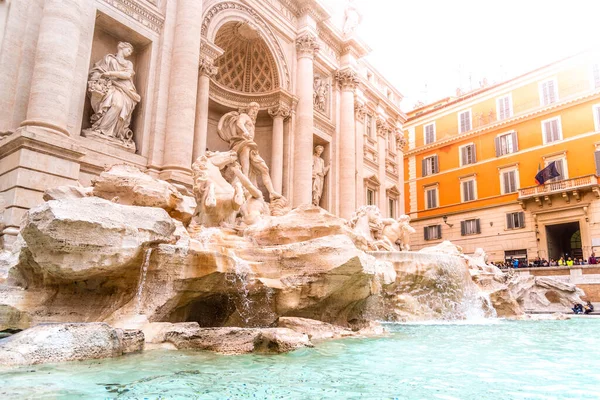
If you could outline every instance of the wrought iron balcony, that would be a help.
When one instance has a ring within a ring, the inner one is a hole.
[[[544,185],[532,186],[519,189],[519,194],[518,199],[522,206],[525,200],[534,199],[541,207],[544,201],[551,205],[551,195],[560,194],[569,203],[572,197],[579,202],[581,199],[581,193],[585,190],[590,190],[595,193],[596,197],[600,198],[600,187],[597,175],[588,175],[552,182],[548,182]]]

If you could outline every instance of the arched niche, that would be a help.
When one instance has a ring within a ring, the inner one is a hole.
[[[225,25],[233,22],[244,23],[259,34],[274,59],[280,81],[280,87],[287,91],[291,91],[291,78],[289,68],[282,48],[276,36],[266,21],[252,8],[243,4],[232,1],[225,1],[216,4],[208,8],[204,15],[201,31],[202,36],[210,43],[214,43],[220,29]]]

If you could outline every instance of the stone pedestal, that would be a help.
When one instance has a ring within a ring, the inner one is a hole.
[[[290,116],[290,109],[286,106],[281,105],[270,108],[268,111],[273,120],[272,147],[270,173],[274,189],[277,193],[282,193],[283,173],[284,138],[284,120]]]
[[[356,210],[356,134],[355,119],[354,94],[359,81],[355,72],[350,69],[345,69],[340,71],[335,75],[341,88],[340,121],[339,156],[339,209],[340,217],[349,219]]]
[[[198,90],[198,67],[200,56],[200,46],[202,15],[202,0],[178,0],[175,25],[171,66],[169,95],[165,131],[164,158],[160,178],[190,184],[191,180],[191,168],[194,145],[194,132],[197,90]]]
[[[52,132],[43,131],[31,132],[27,129],[22,129],[0,142],[0,189],[4,202],[2,243],[5,248],[11,245],[19,231],[21,219],[27,210],[43,202],[42,196],[44,191],[49,188],[64,185],[76,185],[79,178],[80,166],[79,160],[84,156],[83,149],[74,143],[71,139]]]
[[[296,125],[294,134],[293,165],[293,187],[292,206],[296,207],[301,204],[310,204],[312,197],[311,185],[312,181],[312,164],[311,160],[313,149],[313,126],[314,122],[313,99],[313,79],[314,71],[313,60],[315,52],[319,50],[319,46],[315,37],[311,34],[306,33],[297,39],[296,44],[298,61],[297,66],[297,95],[299,99],[296,110]]]

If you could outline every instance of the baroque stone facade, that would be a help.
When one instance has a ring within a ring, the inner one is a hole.
[[[369,48],[353,33],[360,20],[357,9],[346,10],[346,26],[335,26],[332,13],[318,0],[223,1],[217,0],[89,0],[43,0],[28,2],[11,0],[0,2],[1,27],[0,80],[0,172],[1,236],[4,247],[14,242],[23,213],[42,201],[43,191],[54,186],[80,184],[86,187],[109,165],[125,163],[190,190],[194,178],[192,164],[207,151],[229,151],[230,145],[217,134],[220,117],[231,112],[245,112],[249,104],[258,103],[251,148],[259,155],[269,175],[257,181],[257,187],[266,198],[270,193],[284,196],[292,207],[313,202],[313,152],[316,146],[328,168],[318,183],[320,207],[347,219],[358,207],[368,204],[377,205],[385,215],[394,217],[404,213],[402,152],[405,144],[400,130],[406,117],[398,107],[403,96],[363,59]],[[382,121],[386,126],[386,137],[377,136]]]

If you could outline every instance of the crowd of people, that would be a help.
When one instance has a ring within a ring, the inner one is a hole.
[[[571,310],[576,314],[590,314],[594,311],[594,307],[592,303],[588,300],[585,305],[579,304],[581,303],[574,304],[574,306]]]
[[[558,259],[552,259],[548,260],[538,257],[532,260],[524,259],[509,259],[503,262],[495,262],[493,264],[502,269],[511,268],[528,268],[543,267],[564,266],[568,267],[584,265],[593,265],[600,264],[600,259],[595,258],[595,253],[592,253],[590,257],[586,260],[582,258],[562,257]]]

